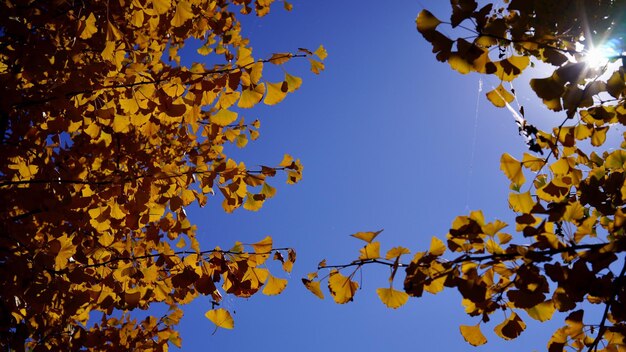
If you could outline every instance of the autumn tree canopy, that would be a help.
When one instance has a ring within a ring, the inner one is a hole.
[[[0,4],[0,268],[0,345],[2,349],[43,351],[74,350],[166,350],[169,344],[182,345],[175,327],[182,315],[180,306],[203,294],[212,297],[215,306],[205,316],[220,327],[233,328],[230,312],[217,307],[224,294],[247,298],[260,290],[266,295],[280,294],[287,282],[270,272],[265,262],[273,262],[289,273],[296,258],[294,250],[274,247],[270,236],[250,245],[237,242],[231,249],[201,248],[184,208],[194,202],[203,207],[208,196],[216,193],[227,213],[241,207],[255,211],[277,192],[268,180],[282,174],[290,185],[302,179],[302,164],[287,154],[282,160],[268,160],[268,166],[248,167],[225,154],[230,144],[240,148],[259,136],[260,123],[244,111],[258,104],[275,105],[300,87],[302,80],[284,70],[290,60],[309,60],[314,73],[324,70],[325,49],[313,52],[303,49],[256,58],[251,45],[242,35],[239,16],[253,13],[260,17],[268,13],[274,0],[172,0],[32,1],[5,1]],[[206,57],[206,61],[181,66],[180,50],[189,45],[198,45],[197,53]],[[170,307],[166,315],[136,318],[132,313],[158,302]],[[281,0],[287,11],[292,6]]]
[[[420,11],[416,21],[417,30],[432,47],[437,60],[464,74],[473,73],[493,77],[499,84],[485,95],[495,106],[507,108],[516,118],[520,133],[525,139],[529,151],[517,157],[504,153],[499,166],[510,181],[509,207],[514,214],[514,228],[500,220],[489,221],[480,210],[455,218],[448,233],[441,238],[433,237],[427,250],[415,251],[398,246],[381,252],[381,242],[375,240],[381,231],[356,233],[351,235],[366,242],[356,259],[346,264],[330,265],[323,260],[316,271],[302,279],[305,286],[321,299],[325,296],[320,283],[325,280],[334,302],[342,304],[352,301],[359,286],[355,274],[372,264],[390,267],[389,281],[376,291],[383,303],[390,308],[399,308],[411,297],[421,297],[425,292],[436,294],[446,289],[459,291],[466,314],[475,317],[475,325],[460,325],[460,332],[468,343],[477,346],[488,342],[481,330],[488,328],[505,340],[514,339],[524,332],[528,320],[547,321],[560,311],[565,321],[546,344],[549,351],[616,351],[626,349],[626,175],[626,133],[617,136],[622,144],[605,144],[611,131],[626,124],[626,90],[623,52],[626,45],[626,1],[566,1],[510,0],[498,5],[491,3],[479,6],[475,0],[451,0],[451,15],[448,21],[437,17],[427,10]],[[535,127],[515,100],[516,94],[510,82],[537,65],[552,67],[552,73],[543,78],[532,79],[529,83],[541,103],[560,116],[553,129],[544,131]],[[600,46],[610,53],[599,66],[594,66],[586,59]],[[597,307],[598,319],[590,319],[585,313]]]

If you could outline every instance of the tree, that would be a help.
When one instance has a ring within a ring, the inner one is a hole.
[[[180,346],[181,342],[175,327],[182,315],[180,306],[200,295],[210,295],[216,307],[224,294],[248,298],[260,290],[269,296],[282,292],[287,280],[274,276],[264,264],[272,258],[288,273],[297,257],[291,248],[274,248],[271,237],[246,245],[238,242],[230,249],[202,249],[196,237],[196,228],[187,218],[184,208],[194,202],[203,207],[209,194],[222,193],[224,211],[231,212],[240,207],[254,211],[277,192],[267,181],[282,172],[290,185],[301,180],[302,165],[287,154],[278,165],[252,168],[227,156],[229,143],[241,148],[259,136],[259,121],[246,121],[238,113],[259,103],[275,105],[300,87],[302,80],[285,72],[273,73],[269,66],[279,67],[296,58],[308,58],[315,74],[324,69],[325,50],[278,53],[263,59],[254,59],[249,41],[241,36],[241,25],[232,8],[245,15],[254,11],[259,17],[268,13],[273,0],[171,0],[45,1],[6,1],[0,4],[0,179],[0,286],[0,347],[12,350],[166,350],[169,343]],[[180,49],[198,44],[197,52],[216,64],[181,65]],[[205,316],[220,327],[233,328],[232,318],[226,309],[210,309]],[[165,316],[138,318],[132,312],[149,308],[157,302],[170,307]],[[267,82],[267,75],[279,77]],[[283,0],[286,10],[292,6]]]
[[[555,331],[547,345],[548,351],[579,350],[617,351],[626,348],[626,275],[625,203],[626,133],[619,147],[605,145],[610,128],[626,124],[626,85],[624,79],[624,1],[566,1],[510,0],[499,6],[490,3],[480,7],[474,0],[451,0],[452,13],[449,22],[442,21],[426,10],[421,11],[416,21],[418,31],[431,45],[438,61],[450,63],[451,68],[464,74],[473,72],[494,77],[500,84],[486,96],[496,107],[505,107],[514,114],[529,151],[517,159],[507,153],[502,156],[500,166],[510,183],[509,207],[515,214],[515,235],[504,231],[508,224],[500,220],[486,221],[481,210],[456,218],[444,239],[433,237],[428,250],[415,252],[411,261],[403,261],[412,251],[402,247],[394,247],[381,256],[381,243],[374,239],[383,231],[355,233],[351,235],[366,242],[357,259],[343,265],[327,265],[325,260],[302,281],[311,292],[323,299],[321,281],[326,280],[330,294],[336,302],[342,304],[352,301],[358,287],[354,275],[366,266],[383,265],[390,267],[389,285],[377,290],[380,300],[390,308],[399,308],[411,297],[421,297],[425,291],[433,294],[452,288],[461,294],[466,313],[476,319],[476,325],[460,325],[460,332],[468,343],[478,346],[488,341],[481,331],[499,310],[507,316],[493,327],[496,334],[507,340],[514,339],[525,330],[528,318],[542,322],[551,319],[558,310],[565,318],[565,325]],[[547,108],[562,115],[562,121],[550,131],[539,130],[526,119],[523,107],[513,108],[516,93],[509,84],[523,72],[539,64],[552,66],[553,72],[548,77],[530,80],[530,86]],[[595,67],[585,60],[595,46],[617,49],[601,66]],[[401,267],[405,273],[402,289],[394,289],[394,280]],[[599,308],[598,320],[592,320],[584,315],[595,307]]]

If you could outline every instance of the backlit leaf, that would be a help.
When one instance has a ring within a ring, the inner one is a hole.
[[[302,281],[304,285],[308,290],[321,299],[325,298],[324,297],[323,293],[321,290],[319,281],[313,281],[306,279],[303,278]]]
[[[491,91],[486,94],[488,99],[497,107],[502,107],[506,106],[506,104],[510,103],[514,100],[514,96],[506,89],[501,84]]]
[[[533,207],[535,203],[530,194],[530,192],[526,192],[522,193],[509,193],[509,204],[514,211],[522,213],[529,213]]]
[[[539,304],[531,308],[527,308],[525,309],[529,316],[534,319],[543,322],[551,319],[555,311],[554,305],[552,301],[546,301]]]
[[[210,310],[205,313],[205,317],[215,324],[218,327],[228,329],[234,329],[234,321],[230,314],[227,310],[223,308],[215,309]]]
[[[381,300],[387,307],[395,309],[400,307],[407,302],[409,297],[407,293],[390,288],[378,288],[376,291],[378,295]]]
[[[349,302],[353,300],[354,295],[359,286],[357,282],[352,281],[349,277],[344,276],[337,271],[331,271],[330,275],[328,279],[328,285],[331,295],[336,303],[340,304],[344,304]]]
[[[405,254],[410,254],[410,250],[406,248],[402,247],[395,247],[391,249],[386,253],[385,259],[389,259],[388,260],[397,258]]]
[[[328,55],[326,50],[321,44],[315,51],[313,54],[322,60],[326,60],[325,59]]]
[[[486,337],[482,333],[480,329],[480,325],[478,324],[473,326],[461,325],[460,327],[460,331],[464,339],[469,343],[474,346],[479,346],[485,344],[487,341]]]
[[[286,73],[285,76],[285,82],[287,82],[288,90],[289,93],[294,92],[295,90],[299,89],[302,83],[302,79],[298,77],[290,75],[291,74]]]
[[[435,17],[432,13],[427,10],[421,10],[416,19],[416,23],[418,31],[421,32],[433,31],[441,22],[440,20]]]
[[[271,83],[267,82],[267,92],[264,101],[265,105],[274,105],[282,101],[285,97],[287,93],[288,89],[288,82],[283,82]]]
[[[500,337],[506,340],[516,339],[525,329],[526,325],[518,315],[513,311],[508,318],[503,322],[499,324],[494,328],[494,332]]]
[[[381,230],[373,232],[358,232],[354,234],[349,235],[351,236],[360,239],[369,243],[384,230],[382,228]]]
[[[256,253],[259,254],[264,253],[262,254],[268,253],[272,250],[273,242],[272,238],[270,236],[266,236],[264,239],[258,242],[251,245]]]
[[[507,153],[502,155],[500,162],[500,169],[502,170],[512,183],[519,186],[525,183],[525,178],[523,174],[520,162]]]
[[[380,242],[376,241],[377,242],[373,242],[369,243],[361,249],[360,250],[360,254],[359,259],[362,260],[372,259],[376,259],[380,257]]]
[[[211,122],[216,124],[220,126],[226,126],[232,123],[237,119],[238,115],[236,112],[233,112],[225,109],[221,109],[223,110],[220,110],[216,113],[210,116],[210,118]]]
[[[285,279],[274,277],[273,275],[269,275],[268,281],[266,282],[263,290],[262,293],[269,296],[273,295],[277,295],[279,294],[286,288],[287,284],[287,280]]]
[[[430,249],[429,248],[429,253],[435,256],[440,256],[446,251],[446,247],[445,243],[438,238],[434,236],[433,236],[431,240]]]

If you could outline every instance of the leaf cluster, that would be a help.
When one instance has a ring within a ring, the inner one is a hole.
[[[247,298],[260,290],[267,295],[279,294],[287,281],[271,274],[265,262],[271,257],[289,273],[297,256],[292,249],[274,248],[270,237],[249,246],[238,243],[230,250],[200,248],[195,226],[188,219],[184,209],[195,202],[202,208],[217,192],[226,213],[243,207],[254,212],[277,193],[268,180],[282,174],[290,185],[302,179],[301,161],[286,154],[279,164],[250,167],[227,156],[232,144],[240,149],[259,137],[260,121],[242,116],[257,104],[275,105],[299,88],[303,81],[284,69],[291,60],[308,58],[315,74],[324,69],[325,48],[274,54],[266,58],[255,58],[248,40],[242,36],[237,8],[241,14],[266,15],[273,1],[156,0],[34,1],[5,1],[0,6],[0,244],[0,347],[16,350],[166,350],[170,343],[180,347],[181,341],[175,328],[182,315],[180,306],[200,295],[210,296],[216,306],[225,294]],[[179,54],[192,38],[202,42],[197,52],[207,60],[183,66]],[[135,318],[134,311],[147,309],[156,302],[168,304],[170,310],[161,317]],[[220,327],[232,327],[223,310],[211,310],[206,316]]]
[[[425,9],[419,13],[416,23],[418,31],[432,46],[438,60],[449,63],[455,71],[495,76],[501,84],[486,95],[495,106],[510,108],[516,92],[504,86],[539,61],[553,66],[553,73],[545,78],[530,80],[530,86],[547,109],[563,113],[563,121],[550,131],[538,130],[527,122],[522,108],[517,113],[520,133],[527,135],[529,151],[519,159],[504,153],[499,166],[510,181],[509,207],[515,214],[514,233],[504,232],[508,225],[499,219],[488,223],[480,210],[456,217],[444,239],[432,238],[429,250],[414,252],[411,262],[402,263],[399,259],[408,249],[391,249],[384,258],[379,255],[380,242],[371,242],[374,236],[354,235],[368,242],[354,261],[341,265],[321,265],[318,270],[329,270],[328,283],[331,295],[338,304],[353,300],[355,288],[350,277],[367,265],[387,265],[390,269],[389,283],[393,282],[399,267],[406,268],[402,290],[387,288],[377,291],[384,305],[395,308],[405,303],[408,297],[420,297],[426,292],[436,294],[446,289],[459,291],[466,314],[478,320],[475,325],[460,325],[460,332],[468,343],[477,346],[488,342],[480,329],[492,320],[495,312],[505,312],[505,318],[496,322],[493,331],[504,340],[516,339],[525,329],[528,318],[542,322],[551,319],[555,312],[566,313],[565,326],[555,331],[547,345],[548,351],[616,351],[626,349],[626,262],[623,255],[626,250],[626,133],[618,148],[606,148],[607,131],[626,124],[624,67],[616,64],[595,68],[588,65],[578,48],[620,33],[624,1],[577,2],[575,6],[568,1],[508,1],[499,8],[490,3],[480,8],[474,0],[452,0],[450,22],[444,22]],[[321,297],[316,271],[306,279],[305,286]],[[600,319],[589,322],[583,318],[590,305],[600,307]],[[440,29],[445,26],[454,33],[463,32],[471,35],[451,38]],[[340,273],[346,270],[355,270],[346,277]]]

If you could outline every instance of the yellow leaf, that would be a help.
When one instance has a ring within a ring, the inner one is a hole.
[[[249,48],[245,47],[241,47],[238,49],[236,65],[240,67],[248,66],[249,65],[254,63],[254,60],[252,56],[252,50]]]
[[[263,62],[258,62],[254,63],[249,69],[250,80],[252,84],[258,84],[259,80],[261,79],[263,68]]]
[[[83,39],[88,39],[92,37],[96,32],[97,34],[97,29],[95,25],[96,21],[96,19],[93,13],[90,13],[90,14],[87,18],[82,24],[84,27],[83,26],[82,31],[80,34],[80,38]]]
[[[435,17],[432,13],[427,10],[422,10],[418,15],[416,22],[417,27],[418,31],[422,33],[425,32],[432,31],[442,22]]]
[[[530,213],[531,209],[533,208],[535,203],[532,198],[529,191],[522,193],[513,193],[509,194],[509,204],[512,209],[516,212],[525,213]]]
[[[303,278],[302,281],[306,288],[315,295],[321,299],[325,298],[324,297],[323,293],[321,290],[319,281],[312,281],[308,279]]]
[[[293,157],[288,154],[285,154],[282,160],[279,165],[281,167],[290,167],[293,162]]]
[[[237,106],[240,108],[251,108],[261,101],[265,92],[265,84],[260,84],[252,89],[246,89],[242,90]]]
[[[211,122],[220,126],[226,126],[232,123],[237,119],[238,115],[236,112],[233,112],[226,109],[221,109],[223,110],[220,110],[216,113],[210,116],[210,120]]]
[[[506,340],[514,339],[520,335],[525,329],[526,325],[516,313],[512,312],[510,316],[504,321],[500,324],[494,328],[494,332],[500,337]]]
[[[529,316],[534,319],[543,322],[551,319],[555,311],[554,304],[550,301],[540,303],[532,308],[525,309]]]
[[[438,238],[433,236],[431,242],[430,246],[429,253],[435,256],[440,256],[445,252],[446,248],[446,247],[445,243]]]
[[[360,239],[369,243],[383,231],[383,229],[381,229],[381,230],[373,232],[358,232],[354,234],[349,235],[351,236]]]
[[[234,329],[234,321],[229,312],[223,308],[218,309],[214,309],[210,310],[205,313],[205,317],[215,324],[218,327],[228,329]]]
[[[244,134],[240,134],[235,138],[236,146],[239,148],[243,148],[247,145],[248,141],[248,139],[246,135]]]
[[[479,346],[485,344],[487,341],[486,337],[481,332],[479,324],[474,326],[460,325],[460,331],[464,339],[469,343],[474,346]]]
[[[263,102],[267,105],[274,105],[278,103],[284,99],[287,93],[288,89],[288,83],[284,81],[283,82],[271,83],[267,82],[267,93]]]
[[[263,294],[268,295],[277,295],[281,293],[285,288],[287,284],[287,280],[285,279],[278,278],[271,275],[269,275],[269,278],[262,292]]]
[[[397,258],[404,254],[410,254],[410,250],[406,248],[398,246],[391,249],[386,253],[385,259],[389,259],[388,260]]]
[[[456,70],[457,71],[462,74],[467,74],[471,71],[472,67],[473,66],[462,57],[457,54],[451,54],[448,60],[448,62],[452,69]]]
[[[311,59],[309,59],[311,66],[311,70],[313,73],[318,74],[325,69],[325,68],[324,64],[318,61]]]
[[[322,45],[320,45],[313,54],[322,60],[326,60],[325,59],[328,55],[326,50],[325,49]]]
[[[330,292],[333,297],[334,301],[339,304],[344,304],[350,301],[352,301],[355,293],[358,288],[358,283],[353,281],[348,277],[343,276],[342,274],[335,270],[332,270],[330,274],[328,281],[328,285]]]
[[[258,242],[251,245],[256,253],[259,254],[264,254],[268,253],[272,250],[273,242],[272,238],[270,236],[266,236],[264,239]]]
[[[553,173],[557,175],[565,175],[569,173],[570,168],[568,160],[565,158],[561,158],[555,162],[550,165],[550,168]]]
[[[407,293],[390,288],[378,288],[376,292],[381,300],[387,307],[395,309],[407,303],[409,297]]]
[[[269,62],[276,65],[280,65],[285,63],[289,61],[292,57],[293,55],[290,53],[275,53],[270,57]]]
[[[373,243],[369,243],[361,249],[360,250],[360,255],[358,259],[363,260],[372,259],[376,259],[380,257],[380,242],[371,242]]]
[[[500,162],[500,169],[502,170],[512,183],[518,186],[524,184],[525,180],[522,170],[520,162],[507,153],[502,155]]]
[[[114,132],[119,133],[124,133],[128,132],[128,128],[131,122],[128,116],[116,114],[113,120],[113,122],[112,127]]]
[[[502,107],[506,106],[506,104],[510,103],[514,100],[514,96],[500,84],[499,86],[486,94],[487,98],[492,102],[494,106],[498,107]]]
[[[291,74],[286,73],[285,76],[285,82],[287,82],[288,88],[288,92],[290,93],[296,90],[300,87],[302,83],[302,79],[298,77],[290,75]]]
[[[545,160],[541,158],[536,157],[528,153],[524,153],[522,162],[523,166],[531,170],[536,172],[540,170],[545,164]]]
[[[76,246],[72,242],[72,238],[64,234],[64,235],[50,242],[50,246],[51,252],[55,254],[55,270],[60,270],[64,269],[67,265],[70,258],[75,254],[76,250]]]
[[[171,0],[153,0],[151,1],[153,8],[158,15],[164,14],[164,13],[168,12],[171,6]]]
[[[185,22],[193,17],[193,14],[191,4],[185,0],[181,0],[177,5],[175,14],[170,23],[174,27],[179,27],[186,23]]]
[[[165,205],[163,204],[154,204],[151,208],[149,212],[149,222],[154,222],[160,220],[163,215],[165,211]]]
[[[205,56],[211,53],[212,50],[213,49],[206,45],[204,45],[197,49],[197,53],[203,56]]]

